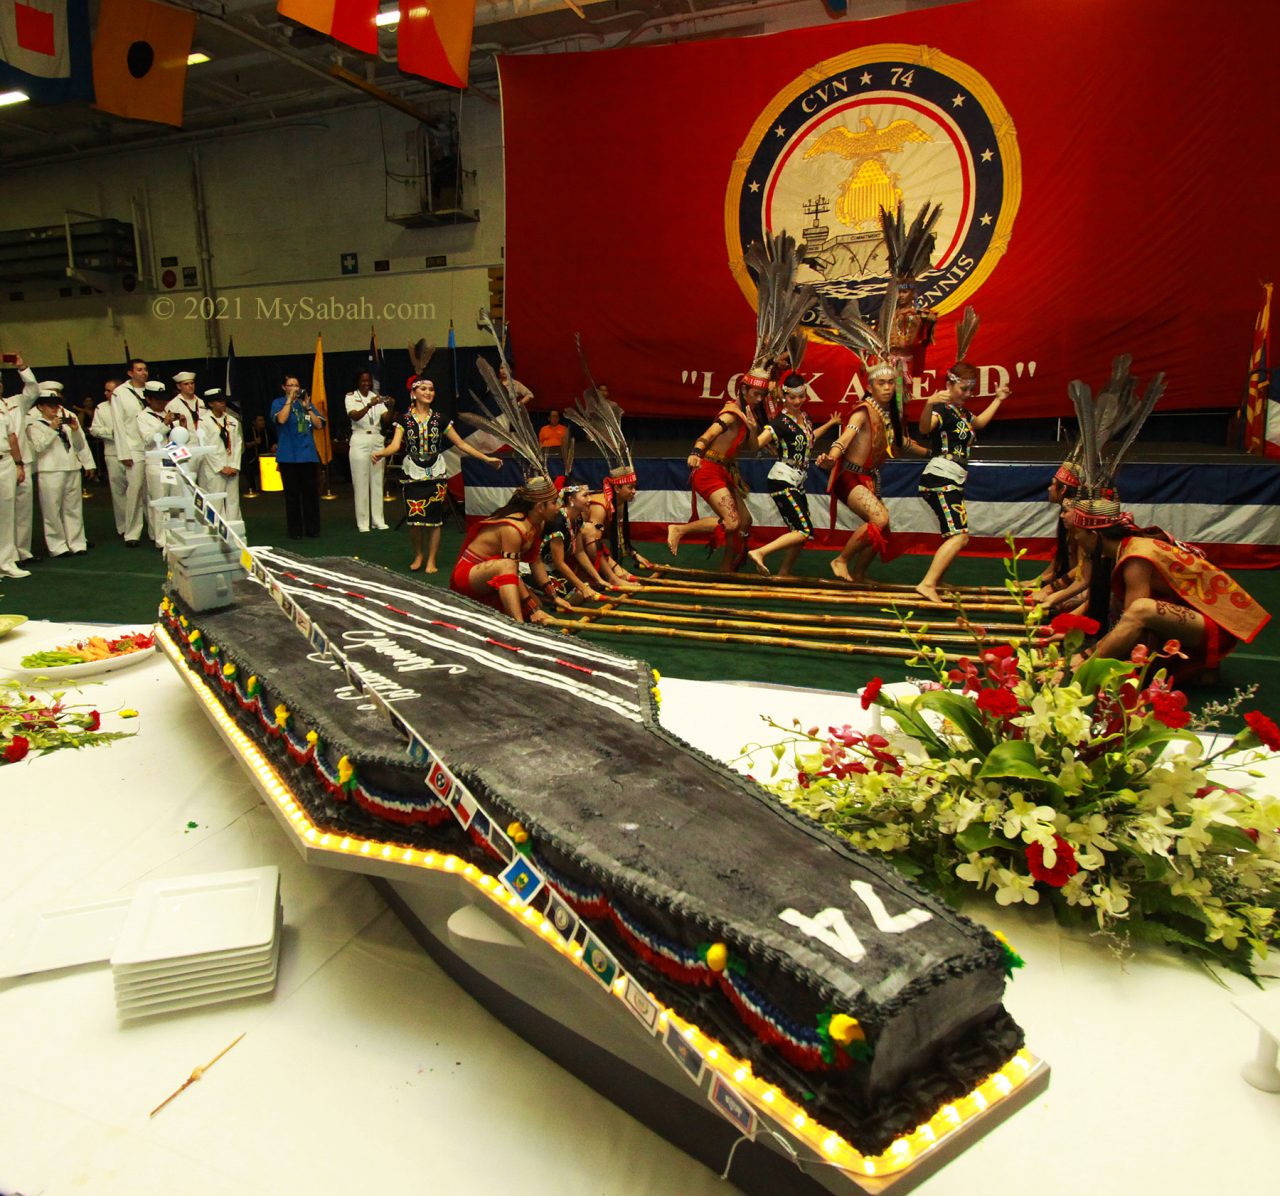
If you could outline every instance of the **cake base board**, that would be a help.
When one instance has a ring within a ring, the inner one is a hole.
[[[367,874],[417,941],[461,988],[536,1049],[687,1154],[720,1174],[730,1163],[727,1178],[744,1192],[764,1196],[782,1190],[798,1194],[907,1193],[1047,1088],[1051,1069],[1032,1055],[1027,1075],[1011,1092],[961,1124],[908,1165],[887,1175],[857,1175],[826,1162],[803,1142],[772,1130],[762,1119],[754,1141],[715,1111],[702,1090],[692,1098],[689,1079],[655,1038],[629,1016],[618,1001],[601,1000],[602,988],[581,970],[564,965],[530,927],[513,918],[494,919],[465,875],[449,871],[424,871],[419,862],[406,862],[393,844],[319,845],[331,836],[314,837],[288,784],[226,714],[202,678],[190,669],[163,629],[157,630],[157,645],[169,658],[306,863]]]

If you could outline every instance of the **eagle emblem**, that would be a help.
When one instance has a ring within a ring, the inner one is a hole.
[[[855,132],[845,125],[837,125],[825,131],[803,155],[806,160],[825,154],[837,154],[851,163],[851,170],[843,185],[836,207],[836,216],[843,225],[852,228],[864,225],[879,227],[879,210],[895,211],[904,200],[899,175],[889,169],[884,155],[901,152],[908,143],[931,143],[934,139],[911,120],[899,117],[881,128],[865,115],[861,120],[863,132]]]

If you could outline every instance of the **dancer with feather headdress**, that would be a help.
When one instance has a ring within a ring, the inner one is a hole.
[[[590,493],[588,513],[583,523],[580,547],[576,558],[584,574],[599,586],[606,588],[634,584],[636,580],[623,563],[631,560],[642,567],[651,567],[651,563],[635,550],[630,539],[629,505],[636,495],[637,479],[629,445],[621,424],[622,410],[594,381],[579,338],[575,337],[579,359],[588,383],[587,389],[565,413],[566,418],[578,426],[602,453],[609,467],[600,492]]]
[[[816,429],[804,411],[805,404],[810,401],[808,385],[801,373],[791,371],[778,384],[783,397],[783,408],[758,435],[758,443],[761,448],[772,446],[779,457],[768,473],[769,493],[787,530],[772,541],[748,552],[748,556],[760,573],[769,575],[766,557],[780,551],[785,553],[778,576],[789,575],[803,547],[814,535],[806,486],[815,441],[839,423],[839,416],[834,416]]]
[[[722,568],[734,572],[745,561],[751,520],[745,499],[747,491],[738,470],[737,457],[742,448],[754,451],[758,447],[759,409],[763,403],[769,419],[773,414],[775,376],[784,363],[793,363],[793,339],[814,298],[813,287],[794,285],[798,261],[796,241],[788,233],[767,236],[764,244],[754,243],[744,255],[744,262],[755,278],[758,290],[756,350],[751,368],[740,377],[736,397],[728,399],[706,431],[697,439],[688,458],[693,498],[690,522],[668,527],[668,547],[674,557],[684,537],[713,532],[712,547],[723,539],[725,546]],[[701,497],[715,513],[714,517],[697,519],[697,497]]]
[[[1011,391],[1007,385],[1000,386],[992,400],[978,416],[969,411],[966,404],[978,386],[979,372],[965,360],[978,326],[978,318],[972,307],[966,307],[957,332],[957,360],[946,373],[947,390],[926,399],[919,421],[920,434],[929,439],[930,456],[920,480],[919,493],[936,515],[943,539],[923,580],[914,588],[927,601],[940,604],[942,600],[937,588],[949,567],[969,541],[964,493],[969,458],[978,433],[990,423]]]
[[[547,475],[544,456],[527,410],[500,381],[488,363],[482,359],[477,363],[498,412],[481,405],[483,414],[463,413],[460,418],[468,424],[505,439],[524,466],[526,478],[509,501],[488,517],[481,520],[467,533],[450,579],[450,589],[505,613],[515,621],[546,622],[550,619],[519,575],[519,562],[531,564],[539,550],[543,529],[556,514],[560,496],[554,481]]]
[[[414,554],[409,571],[438,572],[437,557],[447,505],[448,468],[444,455],[445,439],[461,452],[500,469],[502,460],[481,452],[466,443],[450,422],[434,410],[435,389],[433,381],[414,375],[408,381],[410,402],[408,411],[397,420],[391,442],[370,454],[373,464],[406,450],[401,467],[406,511],[404,522],[408,527]]]
[[[1066,515],[1079,493],[1083,440],[1079,439],[1056,471],[1048,486],[1047,498],[1057,509],[1055,551],[1031,594],[1031,601],[1047,609],[1084,614],[1090,582],[1090,566],[1087,558],[1081,558],[1076,537],[1072,535]],[[1110,379],[1095,403],[1096,435],[1100,444],[1111,449],[1113,440],[1124,437],[1136,418],[1139,424],[1147,418],[1141,411],[1142,404],[1134,399],[1137,381],[1130,373],[1131,355],[1123,354],[1114,359]],[[1117,494],[1111,493],[1103,496],[1117,498]]]
[[[1172,671],[1175,684],[1214,679],[1219,663],[1239,642],[1250,643],[1270,620],[1270,614],[1224,571],[1211,564],[1196,547],[1180,542],[1158,527],[1139,527],[1115,496],[1115,476],[1138,431],[1164,390],[1164,375],[1158,374],[1148,386],[1128,428],[1111,449],[1102,443],[1098,431],[1098,410],[1088,386],[1078,380],[1068,387],[1080,426],[1080,496],[1066,512],[1082,557],[1091,563],[1089,615],[1103,630],[1094,652],[1108,659],[1127,659],[1139,644],[1156,651],[1171,639],[1176,640],[1185,659]]]
[[[924,456],[927,451],[904,433],[901,418],[901,395],[905,379],[901,360],[893,355],[888,339],[852,313],[838,315],[824,304],[820,332],[829,339],[853,351],[866,365],[867,395],[853,407],[833,445],[816,459],[818,467],[832,469],[828,489],[831,496],[830,524],[834,529],[837,503],[842,503],[865,523],[851,535],[829,565],[834,575],[843,580],[862,581],[874,556],[889,557],[890,514],[879,496],[879,470],[885,460],[894,455],[895,447],[911,455]],[[881,308],[879,325],[893,327],[897,293],[891,283]]]
[[[583,530],[591,509],[593,496],[585,483],[566,482],[563,478],[557,478],[556,485],[561,486],[558,512],[544,527],[538,556],[530,563],[531,574],[534,584],[545,597],[559,606],[568,606],[565,596],[570,586],[579,599],[598,600],[600,595],[590,582],[595,570],[585,558],[586,553]]]

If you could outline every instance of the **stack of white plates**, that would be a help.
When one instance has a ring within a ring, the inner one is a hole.
[[[278,867],[268,867],[146,882],[137,888],[111,957],[118,1017],[128,1020],[269,993],[276,987],[282,917]]]

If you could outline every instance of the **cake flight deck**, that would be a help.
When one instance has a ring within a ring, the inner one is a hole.
[[[688,1059],[666,1047],[723,1114],[735,1096],[767,1116],[784,1110],[790,1133],[803,1125],[819,1161],[886,1178],[991,1106],[1042,1085],[1048,1071],[1024,1051],[1021,1031],[1002,1007],[1007,951],[993,935],[781,805],[768,792],[673,737],[656,719],[654,676],[643,662],[506,619],[477,603],[355,560],[301,558],[273,550],[251,549],[254,579],[236,584],[233,607],[196,613],[167,600],[162,646],[203,690],[212,718],[273,783],[264,786],[304,845],[346,857],[344,866],[455,868],[587,970],[658,1037],[677,1024]],[[736,1066],[706,1078],[704,1063],[714,1055]]]

